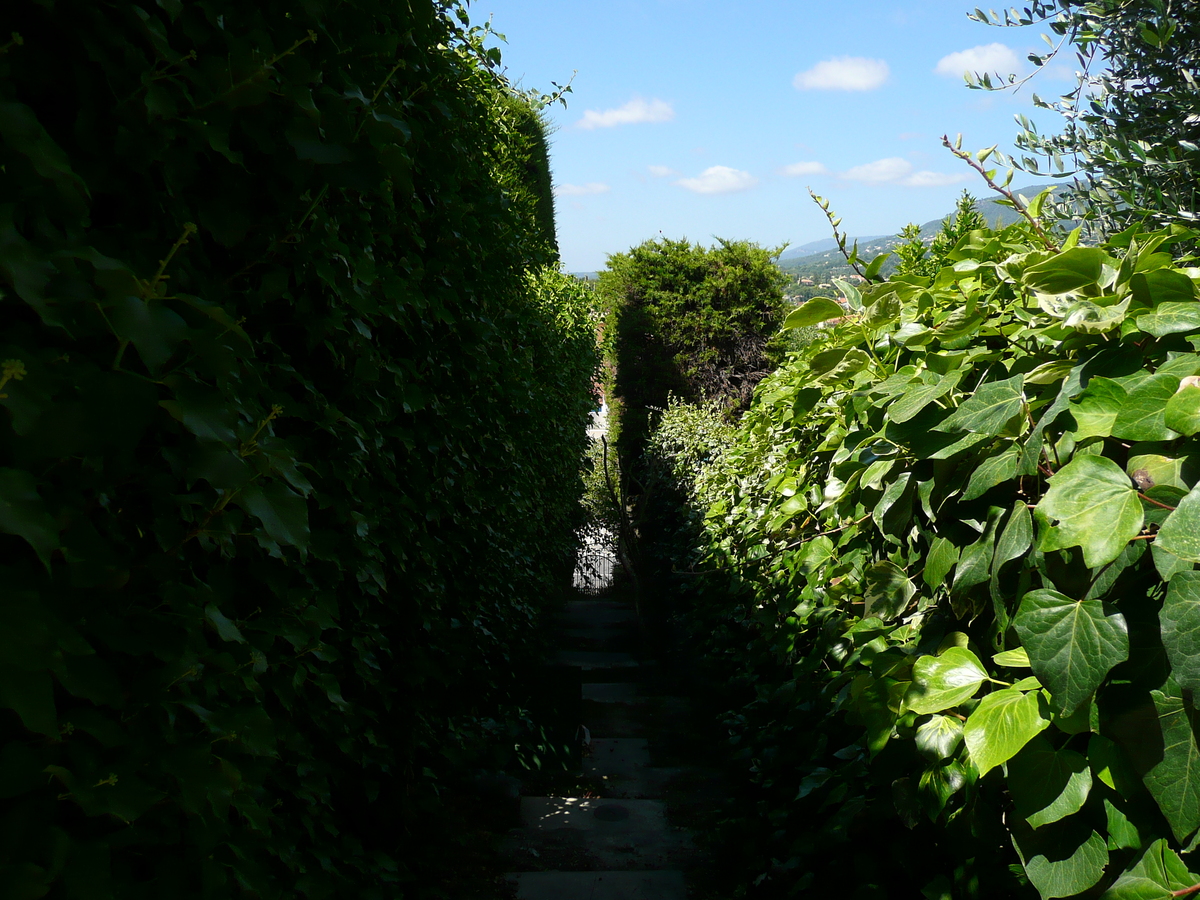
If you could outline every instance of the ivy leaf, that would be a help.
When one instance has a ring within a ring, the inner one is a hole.
[[[1043,691],[1023,692],[1014,688],[1009,688],[986,695],[968,718],[964,728],[964,739],[970,755],[981,775],[1012,758],[1035,736],[1050,725],[1050,718]]]
[[[1017,813],[1035,829],[1073,814],[1083,807],[1092,786],[1092,774],[1086,758],[1077,752],[1066,749],[1056,750],[1042,735],[1034,738],[1008,763],[1006,785],[1012,796]]]
[[[1183,843],[1200,824],[1200,756],[1195,731],[1195,714],[1179,687],[1170,679],[1164,689],[1150,691],[1162,731],[1163,745],[1161,760],[1143,776],[1143,781],[1165,816],[1177,841]]]
[[[888,416],[892,423],[907,422],[923,410],[928,404],[950,392],[962,377],[962,370],[958,370],[936,379],[932,384],[919,384],[904,393],[895,403],[888,407]]]
[[[45,566],[49,568],[50,554],[60,546],[58,525],[48,511],[38,493],[34,477],[25,471],[14,469],[0,469],[0,532],[16,535],[29,543]]]
[[[1020,412],[1024,401],[1023,392],[1023,376],[1017,375],[1008,379],[983,385],[948,417],[937,426],[936,430],[947,432],[965,431],[980,434],[993,435],[999,433],[1007,422]]]
[[[59,739],[59,729],[54,699],[54,691],[50,674],[44,671],[32,672],[12,666],[0,664],[0,706],[15,711],[28,731]]]
[[[1076,601],[1056,591],[1044,589],[1025,594],[1013,623],[1022,644],[1026,648],[1034,674],[1050,691],[1054,708],[1060,715],[1068,716],[1094,693],[1112,667],[1128,658],[1129,648],[1128,631],[1124,616],[1098,599]]]
[[[1032,517],[1026,504],[1019,500],[1014,503],[1013,509],[996,545],[994,556],[991,566],[991,591],[993,598],[999,600],[1001,596],[999,578],[1005,564],[1024,556],[1032,545],[1033,539]]]
[[[1183,475],[1186,460],[1154,454],[1139,454],[1130,456],[1126,465],[1127,472],[1143,493],[1149,492],[1152,488],[1166,486],[1180,489],[1178,495],[1173,498],[1175,502],[1155,496],[1154,499],[1171,506],[1177,505],[1177,501],[1185,495],[1190,486],[1185,480]],[[1151,507],[1164,514],[1161,518],[1165,518],[1165,512],[1157,507]],[[1157,524],[1162,525],[1161,519]]]
[[[208,604],[204,610],[206,618],[212,623],[222,640],[241,643],[245,643],[245,639],[236,625],[228,618],[213,604]]]
[[[998,665],[1015,668],[1030,668],[1030,663],[1027,651],[1024,647],[1019,647],[1011,650],[1003,651],[993,655],[993,661]]]
[[[1176,376],[1168,374],[1156,374],[1140,382],[1129,394],[1121,408],[1113,425],[1112,435],[1126,440],[1145,441],[1170,440],[1178,435],[1165,425],[1166,405],[1177,391],[1180,382]]]
[[[1141,503],[1128,477],[1117,464],[1107,458],[1080,454],[1050,478],[1050,488],[1036,508],[1041,522],[1039,549],[1049,551],[1078,546],[1082,547],[1086,566],[1096,568],[1116,560],[1128,542],[1140,532],[1144,521]]]
[[[936,588],[942,584],[959,559],[959,549],[948,539],[940,537],[933,542],[925,559],[925,564],[922,574],[922,579],[929,588]]]
[[[1030,881],[1045,900],[1071,896],[1081,893],[1099,881],[1110,859],[1105,839],[1082,821],[1069,819],[1035,830],[1031,829],[1022,819],[1016,819],[1011,826],[1012,840]]]
[[[1021,280],[1035,291],[1048,294],[1063,294],[1096,284],[1101,280],[1105,264],[1113,265],[1115,261],[1106,253],[1098,248],[1087,248],[1077,247],[1058,254],[1043,262],[1026,269]]]
[[[1200,431],[1200,386],[1189,384],[1173,395],[1167,402],[1165,413],[1165,424],[1167,428],[1189,437]]]
[[[1091,379],[1082,393],[1070,402],[1070,411],[1077,424],[1074,432],[1077,442],[1090,437],[1103,437],[1110,436],[1118,416],[1128,397],[1128,393],[1122,385],[1108,378],[1098,376]]]
[[[1135,321],[1139,330],[1157,337],[1163,337],[1170,334],[1183,333],[1200,329],[1200,305],[1194,301],[1185,302],[1166,302],[1158,304],[1153,310],[1138,316]]]
[[[1154,543],[1163,550],[1182,560],[1193,563],[1200,562],[1200,484],[1191,490],[1179,503],[1176,509],[1168,515],[1160,528]]]
[[[265,485],[251,484],[238,493],[234,501],[260,520],[267,535],[278,545],[294,546],[302,550],[306,549],[309,538],[309,531],[307,507],[304,499],[281,482],[272,482]]]
[[[1010,448],[1001,453],[985,457],[973,471],[963,496],[964,502],[975,499],[994,487],[1017,477],[1020,466],[1020,456],[1016,448]]]
[[[1160,839],[1149,846],[1138,862],[1122,874],[1101,897],[1100,900],[1167,900],[1175,896],[1183,896],[1182,892],[1200,883],[1200,877],[1190,872],[1165,839]]]
[[[1179,571],[1170,581],[1160,616],[1162,640],[1172,667],[1172,676],[1183,691],[1200,692],[1200,571]]]
[[[875,615],[886,622],[900,615],[916,593],[916,588],[903,570],[888,560],[881,560],[868,567],[864,574],[864,617]]]
[[[955,716],[935,715],[928,721],[919,726],[914,737],[918,751],[933,760],[938,761],[950,758],[963,739],[963,725]]]
[[[919,714],[939,712],[956,706],[973,697],[982,682],[988,678],[987,672],[975,654],[963,647],[951,646],[939,656],[926,655],[919,658],[913,666],[912,683],[904,699],[904,707]]]
[[[826,298],[813,298],[790,312],[783,322],[783,329],[792,329],[810,326],[832,319],[844,317],[847,311],[834,301]]]

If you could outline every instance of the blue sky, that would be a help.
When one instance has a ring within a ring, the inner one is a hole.
[[[1051,63],[1017,94],[967,90],[961,73],[966,68],[1028,74],[1027,52],[1048,49],[1036,29],[998,29],[968,20],[966,4],[944,0],[832,3],[744,0],[739,5],[703,0],[471,0],[470,13],[476,24],[492,16],[493,27],[508,39],[500,45],[509,78],[524,87],[547,91],[574,78],[567,108],[553,107],[551,151],[560,249],[568,272],[602,269],[608,256],[660,235],[711,244],[715,237],[752,240],[767,246],[807,243],[830,235],[823,215],[808,197],[807,186],[829,199],[850,235],[893,234],[909,221],[925,222],[950,210],[963,186],[982,197],[987,187],[939,144],[942,133],[964,134],[964,146],[975,150],[997,143],[1007,151],[1018,130],[1012,116],[1024,112],[1046,130],[1058,128],[1055,116],[1033,109],[1032,92],[1050,98],[1071,88],[1073,55]],[[1014,187],[1032,180],[1018,173]]]

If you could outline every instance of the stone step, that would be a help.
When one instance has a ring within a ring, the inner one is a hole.
[[[559,616],[559,621],[567,627],[579,627],[586,628],[637,625],[637,612],[631,603],[597,600],[567,601]]]
[[[640,692],[637,684],[628,682],[606,683],[595,682],[582,685],[582,700],[600,703],[629,704],[638,702],[640,698]]]
[[[511,873],[506,878],[516,886],[517,900],[686,900],[687,892],[683,873],[679,871],[635,871],[567,872],[548,871]]]
[[[583,759],[583,772],[585,776],[599,779],[603,785],[603,792],[606,797],[633,799],[662,799],[666,783],[684,771],[678,767],[655,767],[651,765],[651,759],[646,739],[628,738],[618,739],[593,739],[590,754]]]
[[[584,673],[608,670],[630,670],[653,664],[646,661],[640,661],[630,654],[625,652],[585,650],[559,650],[554,659],[560,664],[579,667]]]
[[[524,828],[513,829],[501,844],[501,850],[517,870],[564,870],[581,871],[670,869],[683,867],[694,854],[694,845],[687,831],[668,824],[664,804],[655,800],[634,799],[630,800],[524,797],[520,803]]]

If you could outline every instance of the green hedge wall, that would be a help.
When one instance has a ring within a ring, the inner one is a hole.
[[[41,0],[3,5],[0,34],[16,36],[0,49],[0,559],[0,895],[7,897],[396,897],[422,894],[421,849],[441,774],[460,766],[518,697],[512,679],[541,608],[567,576],[594,347],[583,295],[545,265],[557,252],[511,189],[518,144],[497,56],[455,3],[188,0]]]

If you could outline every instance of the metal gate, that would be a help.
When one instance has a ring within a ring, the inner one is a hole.
[[[580,531],[573,583],[574,587],[582,593],[595,595],[603,593],[611,586],[617,564],[617,558],[615,548],[615,538],[607,529],[593,526]]]

